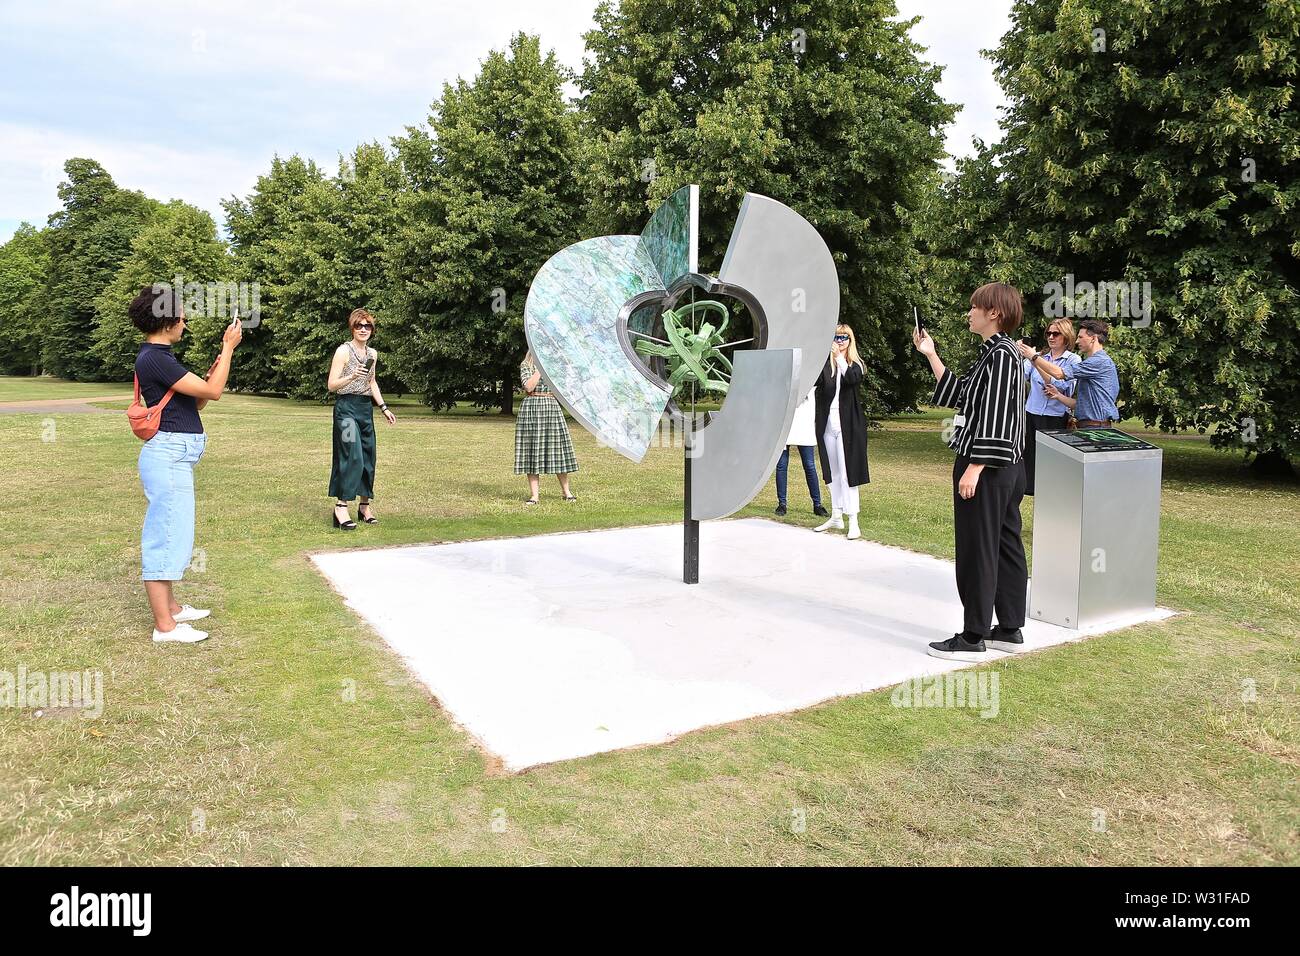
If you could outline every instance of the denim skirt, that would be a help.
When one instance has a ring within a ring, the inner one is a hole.
[[[195,531],[195,500],[193,470],[205,451],[206,435],[160,431],[143,445],[138,460],[138,469],[148,503],[141,537],[142,581],[180,581],[192,559]]]

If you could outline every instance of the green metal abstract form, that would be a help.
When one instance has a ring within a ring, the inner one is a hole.
[[[663,359],[668,371],[667,379],[673,390],[673,398],[680,402],[699,393],[727,394],[732,372],[732,364],[720,350],[724,344],[723,335],[729,324],[730,315],[725,305],[715,300],[703,300],[688,303],[677,309],[665,311],[662,318],[669,345],[641,339],[634,346],[637,353],[643,357],[652,356]],[[721,325],[715,330],[711,323],[705,322],[694,332],[695,317],[710,312],[715,312],[721,315]]]

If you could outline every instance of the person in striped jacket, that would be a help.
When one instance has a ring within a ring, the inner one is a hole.
[[[1012,652],[1022,649],[1027,593],[1027,568],[1021,533],[1020,505],[1026,488],[1022,459],[1026,434],[1024,380],[1019,350],[1010,335],[1021,325],[1023,307],[1019,290],[1005,283],[986,283],[973,293],[968,318],[970,331],[984,339],[977,359],[965,374],[958,376],[944,366],[928,333],[914,332],[914,345],[928,360],[936,381],[933,403],[956,409],[948,445],[957,453],[952,474],[957,586],[964,610],[963,630],[947,640],[929,644],[930,656],[967,661],[983,660],[989,647]],[[995,613],[998,627],[989,631]]]

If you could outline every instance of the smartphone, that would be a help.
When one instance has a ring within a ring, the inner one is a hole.
[[[374,358],[371,356],[367,356],[367,358],[364,367],[366,374],[369,375],[372,371],[374,363]]]
[[[919,337],[925,335],[925,329],[923,323],[920,322],[918,309],[914,305],[913,309],[914,315],[914,323],[917,336]]]

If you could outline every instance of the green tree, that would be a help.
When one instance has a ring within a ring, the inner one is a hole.
[[[142,334],[132,325],[126,309],[142,287],[162,282],[172,287],[179,276],[183,284],[209,284],[227,281],[232,264],[224,243],[218,238],[214,221],[208,213],[178,200],[164,205],[133,240],[130,253],[106,288],[96,298],[92,353],[100,362],[105,376],[111,379],[130,379]],[[218,352],[221,331],[231,316],[214,313],[204,292],[202,305],[186,301],[187,333],[176,350],[181,361],[201,375]]]
[[[358,146],[349,159],[342,160],[337,177],[309,182],[300,195],[298,213],[271,243],[276,258],[273,325],[278,346],[274,364],[277,376],[291,397],[322,400],[328,398],[327,373],[333,352],[348,336],[346,321],[353,308],[367,307],[381,317],[388,292],[387,252],[396,226],[398,192],[402,184],[400,167],[378,143]],[[374,340],[376,348],[386,354],[386,323],[381,323]],[[378,368],[382,377],[388,370],[387,355]]]
[[[281,340],[276,331],[285,314],[282,296],[294,279],[281,247],[297,224],[310,216],[306,193],[324,181],[324,174],[314,162],[295,156],[284,159],[274,156],[269,173],[259,177],[251,194],[244,198],[232,197],[222,202],[227,218],[227,228],[234,254],[234,276],[238,281],[257,284],[261,312],[258,326],[246,330],[231,377],[234,385],[243,390],[278,393],[290,392],[292,385],[277,362],[280,350],[291,344]]]
[[[930,326],[946,362],[959,367],[975,359],[979,341],[970,334],[966,316],[970,294],[985,282],[1004,281],[1030,293],[1022,336],[1037,339],[1050,321],[1037,310],[1039,300],[1031,294],[1056,274],[1055,266],[1027,250],[1017,231],[1007,228],[1007,210],[1013,203],[1006,178],[1002,173],[997,149],[976,140],[973,155],[956,160],[955,174],[941,173],[912,220],[921,256],[922,296]]]
[[[924,203],[944,153],[940,131],[955,113],[934,91],[941,69],[924,62],[892,0],[823,0],[776,5],[756,0],[629,0],[598,5],[595,29],[586,36],[590,57],[580,83],[588,146],[585,151],[590,233],[639,232],[649,212],[674,190],[688,183],[701,184],[701,269],[717,271],[744,192],[766,194],[795,208],[819,230],[835,257],[842,291],[841,320],[853,326],[867,366],[867,405],[874,415],[912,406],[919,396],[920,372],[910,342],[911,304],[920,298],[919,254],[910,215]]]
[[[18,228],[10,240],[0,247],[0,374],[37,374],[40,366],[40,324],[48,314],[42,301],[49,263],[44,233],[24,221]]]
[[[63,165],[68,178],[57,190],[64,207],[50,217],[46,232],[48,255],[45,304],[47,313],[41,327],[42,363],[48,373],[76,380],[94,380],[103,377],[104,369],[92,350],[96,297],[105,289],[131,250],[131,244],[157,210],[160,204],[138,192],[121,189],[97,161],[74,157]]]
[[[475,80],[445,84],[441,98],[432,105],[428,128],[411,128],[396,143],[407,185],[399,200],[400,222],[390,259],[394,281],[391,314],[396,320],[393,338],[397,373],[432,406],[445,408],[460,399],[510,414],[519,363],[525,349],[521,318],[529,284],[547,258],[578,238],[576,224],[582,200],[574,170],[576,155],[576,117],[561,93],[567,75],[550,51],[543,57],[537,37],[517,34],[506,52],[490,52]]]
[[[1018,0],[1011,29],[993,55],[996,72],[1011,102],[998,148],[1000,209],[992,215],[1007,243],[1025,250],[1025,275],[1034,283],[1045,281],[1036,261],[1051,263],[1051,280],[1070,273],[1078,282],[1131,281],[1151,283],[1151,322],[1124,320],[1109,349],[1121,370],[1125,413],[1164,428],[1209,431],[1215,444],[1255,452],[1257,466],[1277,466],[1300,451],[1300,303],[1296,297],[1300,274],[1300,113],[1293,102],[1300,38],[1300,6],[1291,0],[1238,4],[1220,0],[1168,0],[1148,5],[1116,0]],[[1046,294],[1041,284],[1028,287],[1035,308]]]

